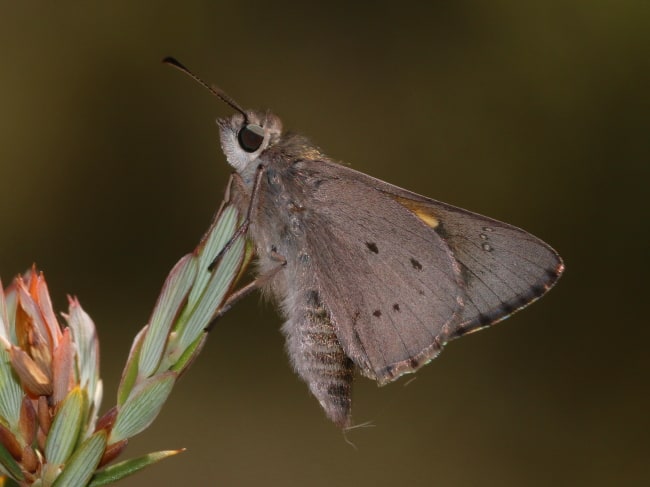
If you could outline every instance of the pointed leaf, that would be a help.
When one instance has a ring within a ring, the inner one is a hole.
[[[18,302],[18,306],[16,310],[16,324],[15,322],[17,341],[19,347],[27,351],[30,351],[30,355],[41,365],[45,366],[51,362],[52,339],[48,328],[37,304],[22,281],[19,277],[17,281]]]
[[[54,487],[78,487],[87,485],[93,475],[106,447],[107,435],[105,431],[99,431],[91,436],[85,441],[80,446],[70,458],[63,471],[54,484]]]
[[[148,427],[157,416],[172,389],[177,377],[176,373],[168,372],[156,376],[136,386],[127,400],[118,410],[118,414],[110,436],[109,444],[132,437]]]
[[[61,328],[56,318],[52,305],[47,285],[43,273],[37,273],[34,267],[33,272],[33,282],[35,282],[35,288],[32,295],[34,296],[43,317],[49,336],[51,339],[53,348],[57,346],[62,333]]]
[[[10,429],[6,427],[2,424],[0,424],[0,443],[15,459],[20,460],[22,455],[23,444]]]
[[[7,311],[7,307],[5,299],[5,295],[1,279],[0,282],[0,345],[3,341],[6,344],[10,343],[9,322]]]
[[[188,347],[173,365],[171,368],[171,370],[178,372],[179,376],[192,364],[194,360],[198,355],[203,347],[207,338],[207,334],[208,333],[204,332]]]
[[[21,411],[19,423],[19,431],[24,443],[28,445],[32,445],[36,437],[37,423],[37,418],[35,409],[32,401],[28,396],[24,396],[21,407]]]
[[[99,487],[113,483],[135,473],[148,466],[156,463],[164,459],[185,451],[184,449],[178,450],[162,451],[153,453],[137,458],[124,461],[106,468],[97,473],[90,482],[89,487]]]
[[[244,257],[245,237],[243,236],[235,241],[230,249],[226,252],[217,268],[213,271],[212,275],[204,292],[200,297],[192,314],[187,321],[182,331],[179,331],[179,342],[178,349],[184,351],[202,333],[223,301],[232,284],[237,276]]]
[[[95,424],[97,420],[99,409],[101,403],[103,392],[103,382],[99,379],[95,387],[95,392],[94,397],[92,397],[89,404],[88,413],[87,417],[82,421],[85,425],[85,429],[82,433],[82,438],[86,438],[95,431]]]
[[[156,369],[160,361],[173,321],[180,313],[179,309],[184,301],[195,280],[197,268],[196,258],[189,253],[177,263],[169,274],[165,282],[152,314],[147,333],[142,348],[139,361],[139,374],[143,377],[149,377]]]
[[[9,425],[16,425],[19,421],[21,402],[22,404],[23,391],[15,375],[12,370],[11,366],[9,353],[0,345],[0,417],[4,418]]]
[[[37,403],[37,415],[38,421],[41,431],[44,435],[48,435],[52,422],[52,413],[49,407],[47,399],[45,396],[39,396]]]
[[[0,463],[6,472],[10,475],[15,479],[19,481],[23,480],[24,476],[20,467],[20,466],[8,451],[4,447],[1,443],[0,446]]]
[[[7,479],[3,479],[5,483],[4,484],[0,484],[1,487],[21,487],[19,483],[11,478],[5,478]],[[41,487],[41,486],[38,482],[34,482],[31,487]]]
[[[96,427],[98,431],[103,429],[109,431],[113,426],[115,422],[117,415],[117,406],[114,406],[108,410],[97,422]]]
[[[26,445],[23,449],[21,461],[21,465],[23,470],[31,473],[35,473],[38,469],[40,465],[39,458],[34,450],[30,445]]]
[[[58,345],[54,350],[52,365],[53,385],[52,401],[55,406],[64,399],[74,384],[74,351],[70,329],[66,328],[63,333]]]
[[[21,380],[22,387],[33,397],[42,396],[48,396],[52,394],[52,384],[51,379],[47,373],[26,353],[23,350],[13,346],[10,352],[11,361],[13,369]]]
[[[91,318],[82,308],[79,302],[76,298],[68,296],[69,306],[69,313],[66,318],[70,330],[71,328],[74,345],[77,352],[77,360],[80,377],[79,382],[82,387],[86,388],[90,399],[94,399],[96,392],[96,388],[99,381],[99,344],[95,325]]]
[[[61,404],[61,406],[55,416],[48,434],[45,447],[45,456],[49,464],[59,465],[64,464],[73,451],[80,432],[82,419],[84,415],[84,395],[82,390],[78,386],[72,390]]]
[[[242,277],[246,271],[249,265],[252,261],[255,255],[255,248],[253,243],[249,239],[245,239],[245,244],[244,257],[238,274],[235,279],[235,282],[238,282]]]
[[[129,441],[128,439],[123,439],[123,440],[113,443],[107,446],[101,459],[99,465],[100,468],[107,464],[111,462],[121,454],[125,450],[128,445]]]
[[[122,373],[120,384],[118,388],[117,401],[117,406],[122,406],[129,396],[136,382],[138,375],[138,369],[139,357],[141,349],[148,328],[148,324],[140,330],[134,339],[125,367]]]
[[[5,300],[6,316],[8,320],[8,323],[6,323],[9,343],[17,343],[15,329],[15,319],[17,303],[17,298],[16,281],[14,280],[5,290]]]
[[[203,292],[212,274],[208,269],[209,266],[220,251],[232,237],[235,232],[239,217],[237,210],[234,206],[227,206],[219,215],[216,222],[208,231],[201,245],[198,263],[198,273],[195,284],[190,294],[188,301],[188,308],[192,309]]]

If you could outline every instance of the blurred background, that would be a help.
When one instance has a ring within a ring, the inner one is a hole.
[[[423,485],[475,486],[647,485],[650,478],[650,365],[648,357],[648,168],[649,144],[650,6],[647,1],[488,2],[427,2],[325,3],[188,1],[184,2],[3,2],[0,17],[0,206],[4,215],[0,231],[0,274],[5,284],[35,262],[46,274],[56,309],[65,310],[67,293],[75,294],[97,324],[101,341],[105,409],[113,405],[120,374],[134,335],[146,322],[167,272],[180,257],[194,248],[219,204],[230,171],[219,147],[214,119],[231,112],[207,92],[159,60],[173,54],[208,81],[217,83],[245,107],[273,109],[290,128],[310,136],[326,153],[356,168],[413,191],[521,226],[555,246],[568,267],[557,287],[539,303],[492,329],[455,341],[413,381],[403,380],[381,389],[362,377],[355,383],[354,419],[375,425],[347,433],[354,449],[325,417],[287,362],[277,312],[256,295],[239,304],[218,324],[198,361],[181,380],[154,426],[133,440],[124,458],[155,450],[187,447],[188,451],[124,481],[121,485]]]

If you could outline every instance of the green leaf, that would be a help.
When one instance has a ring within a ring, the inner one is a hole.
[[[69,298],[69,313],[67,318],[68,325],[72,332],[74,345],[77,352],[77,363],[80,375],[79,380],[79,384],[87,390],[89,399],[94,403],[98,393],[97,389],[101,388],[99,376],[99,344],[95,325],[89,315],[84,311],[76,298]],[[99,406],[95,403],[95,409]]]
[[[0,445],[0,462],[8,474],[18,481],[21,481],[25,478],[19,465],[12,456],[5,448],[1,443]]]
[[[4,290],[2,285],[2,281],[0,279],[0,336],[6,343],[10,343],[9,322],[7,312],[7,306],[5,301],[5,297]],[[0,339],[0,345],[2,342]]]
[[[124,461],[106,468],[96,473],[88,487],[98,487],[113,483],[135,473],[148,466],[156,463],[164,459],[182,452],[186,450],[175,450],[155,452],[141,457]]]
[[[91,436],[85,441],[80,446],[71,457],[60,476],[56,480],[53,487],[79,487],[87,485],[102,457],[106,447],[107,435],[105,431],[99,431]]]
[[[18,424],[23,393],[22,389],[13,372],[9,355],[0,343],[0,415],[10,427],[14,427]]]
[[[17,295],[15,283],[9,286],[5,292],[5,308],[6,316],[9,322],[4,324],[7,326],[6,332],[7,331],[9,338],[10,343],[16,343],[15,328],[15,319],[17,303]]]
[[[212,318],[219,307],[223,302],[224,298],[238,274],[244,257],[245,237],[241,236],[233,244],[230,249],[226,252],[218,266],[213,272],[212,276],[204,292],[200,297],[192,314],[187,321],[182,332],[179,332],[178,349],[185,350],[201,334]]]
[[[198,354],[201,350],[207,338],[207,333],[204,332],[191,344],[186,349],[178,359],[172,366],[170,370],[177,371],[180,375],[188,367],[189,367]]]
[[[124,369],[122,373],[120,384],[118,388],[117,401],[117,406],[122,406],[129,396],[136,382],[138,375],[138,368],[140,351],[145,337],[148,326],[144,326],[135,337]]]
[[[11,478],[5,478],[7,479],[2,479],[4,480],[4,484],[2,484],[2,487],[22,487],[16,481]],[[38,482],[37,484],[38,480],[32,484],[32,487],[39,487]]]
[[[139,433],[150,425],[159,413],[164,403],[172,389],[178,374],[174,372],[166,372],[141,383],[135,387],[127,400],[118,410],[117,417],[109,440],[111,444],[131,437]]]
[[[161,359],[173,321],[180,314],[179,309],[186,298],[195,280],[197,268],[196,258],[189,253],[177,263],[169,274],[164,284],[160,295],[153,311],[145,339],[141,350],[139,362],[139,375],[143,377],[149,377],[156,369]]]
[[[227,206],[220,214],[216,222],[208,231],[199,253],[198,268],[198,272],[195,284],[189,296],[188,303],[188,308],[192,309],[203,292],[213,274],[207,269],[219,252],[234,235],[239,218],[237,210],[234,206]]]
[[[84,393],[79,387],[75,387],[67,396],[61,404],[59,410],[55,416],[48,434],[45,447],[45,455],[49,464],[60,465],[66,463],[74,448],[78,438],[84,413]]]

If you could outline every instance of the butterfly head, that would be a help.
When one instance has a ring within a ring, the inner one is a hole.
[[[217,120],[220,133],[221,146],[229,164],[240,174],[254,173],[257,166],[259,156],[270,146],[274,145],[280,137],[282,132],[282,122],[278,117],[269,112],[246,111],[245,116],[241,113],[236,113],[230,117]]]

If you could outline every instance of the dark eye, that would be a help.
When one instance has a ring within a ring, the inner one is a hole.
[[[261,126],[254,124],[248,124],[241,129],[238,135],[239,143],[243,150],[250,153],[255,152],[262,145],[264,138],[264,130]]]

